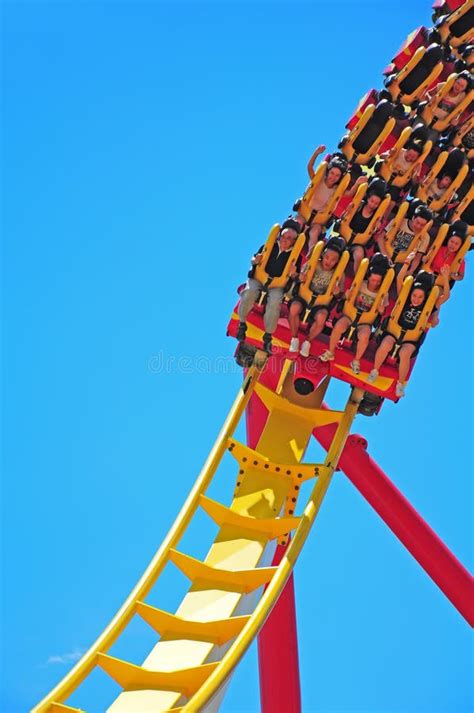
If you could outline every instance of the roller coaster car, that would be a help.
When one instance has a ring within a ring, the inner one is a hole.
[[[369,188],[368,183],[362,183],[358,188],[356,193],[341,219],[338,229],[339,234],[345,239],[349,246],[354,245],[366,245],[370,240],[377,229],[380,222],[384,214],[387,209],[391,199],[389,194],[386,195],[372,217],[365,231],[357,234],[351,227],[351,222],[359,209],[364,198]]]
[[[361,371],[359,375],[354,374],[350,365],[354,355],[350,348],[341,348],[336,351],[336,360],[323,364],[318,358],[327,348],[330,328],[326,327],[325,332],[312,342],[311,357],[304,359],[296,355],[291,356],[294,366],[295,378],[301,379],[301,395],[310,394],[323,376],[328,375],[356,387],[365,388],[366,394],[360,412],[366,415],[378,413],[385,398],[397,401],[395,390],[398,374],[395,362],[383,365],[375,383],[368,383],[367,378],[373,367],[373,359],[376,349],[373,339],[361,361]],[[262,309],[257,307],[250,312],[247,318],[247,338],[245,343],[238,346],[236,353],[236,360],[242,367],[248,367],[261,349],[264,327]],[[285,305],[282,311],[273,339],[274,348],[272,357],[275,361],[290,357],[288,350],[291,337]],[[378,306],[387,293],[394,278],[394,270],[390,269],[385,276],[378,294],[376,303],[371,311],[364,313],[364,322],[368,323],[374,320],[378,312]],[[357,310],[354,306],[357,285],[360,285],[366,273],[369,261],[364,258],[356,276],[357,283],[349,295],[345,307],[345,312],[351,319],[357,316]],[[236,336],[238,324],[237,304],[231,317],[227,330],[229,336]],[[329,294],[329,288],[326,294],[320,296],[325,304]],[[416,361],[415,357],[411,363],[410,374]],[[316,246],[321,251],[323,247],[322,242]],[[345,341],[346,347],[351,346],[350,341]],[[302,331],[307,329],[303,322]],[[310,297],[302,293],[303,298]]]
[[[459,149],[455,149],[441,152],[436,161],[424,179],[422,184],[417,189],[416,196],[428,205],[432,211],[438,213],[449,203],[453,195],[457,191],[464,181],[469,171],[469,166],[466,160],[464,152]],[[453,178],[452,182],[439,199],[433,200],[429,193],[429,189],[439,175],[447,174]]]
[[[445,241],[449,230],[449,224],[444,223],[439,229],[437,234],[427,254],[423,264],[423,271],[432,272],[432,264],[435,257]],[[459,272],[460,267],[471,245],[471,236],[467,235],[464,241],[450,266],[450,279],[454,279],[455,274]],[[435,284],[440,285],[442,284],[442,280],[439,275]]]
[[[311,290],[311,284],[325,245],[324,241],[319,241],[315,246],[306,265],[306,269],[303,282],[299,285],[298,294],[307,304],[306,313],[302,316],[301,323],[306,324],[310,311],[315,307],[329,306],[333,300],[334,288],[343,275],[348,263],[350,256],[349,252],[345,250],[340,258],[332,276],[327,289],[324,293],[317,295]]]
[[[392,185],[399,187],[403,187],[407,185],[418,167],[422,166],[430,152],[433,145],[431,141],[426,141],[427,130],[423,127],[413,129],[406,127],[390,151],[388,156],[383,162],[379,171],[379,175]],[[404,173],[400,174],[395,171],[395,166],[400,153],[407,143],[418,139],[422,140],[424,139],[422,152],[416,160],[408,166]]]
[[[272,340],[273,352],[270,364],[276,364],[283,358],[293,360],[295,373],[308,383],[308,395],[313,389],[310,385],[317,386],[322,377],[328,375],[352,386],[365,389],[367,398],[361,413],[372,415],[380,410],[383,399],[398,401],[395,391],[398,375],[398,370],[394,361],[384,364],[375,383],[368,383],[367,378],[373,367],[373,360],[377,345],[372,340],[361,362],[361,373],[356,376],[353,372],[350,364],[354,357],[353,349],[345,348],[337,349],[335,360],[323,364],[318,357],[327,349],[330,331],[329,327],[312,342],[311,355],[305,359],[298,355],[290,355],[288,352],[291,336],[284,307]],[[246,368],[251,364],[255,356],[262,352],[262,337],[265,329],[261,310],[257,309],[252,310],[247,317],[247,341],[238,345],[235,355],[237,363]],[[227,328],[227,335],[235,337],[238,329],[238,305],[236,305]],[[410,376],[417,358],[411,360]],[[268,355],[261,355],[263,359]]]
[[[298,211],[303,217],[306,222],[312,224],[314,223],[323,225],[327,223],[339,201],[348,187],[351,180],[350,172],[343,175],[328,203],[325,210],[314,212],[310,206],[311,199],[314,193],[325,177],[328,169],[328,161],[323,161],[320,165],[315,173],[298,206]]]
[[[394,117],[396,107],[390,102],[384,99],[375,106],[371,104],[366,107],[363,114],[354,127],[340,142],[339,147],[349,161],[360,164],[365,165],[374,158],[385,140],[395,127],[396,121]]]
[[[471,184],[469,189],[464,196],[454,211],[451,217],[451,221],[462,220],[468,224],[468,235],[472,237],[474,234],[474,185]]]
[[[420,232],[416,233],[408,246],[405,250],[397,252],[394,245],[397,234],[403,221],[408,218],[408,212],[411,207],[409,201],[404,201],[399,208],[386,235],[385,250],[387,254],[394,263],[403,263],[408,255],[413,251],[416,251],[417,246],[426,239],[429,239],[429,232],[434,221],[430,220]]]
[[[367,379],[373,367],[373,360],[377,346],[372,339],[361,363],[360,375],[354,375],[350,364],[354,357],[353,349],[341,348],[336,350],[336,357],[334,361],[323,363],[318,358],[328,347],[330,329],[328,328],[312,342],[311,356],[305,359],[299,356],[293,357],[295,374],[316,386],[324,375],[336,378],[352,386],[365,389],[366,397],[360,412],[366,415],[373,415],[379,412],[384,400],[398,401],[395,391],[398,378],[398,370],[395,360],[391,359],[381,367],[379,375],[374,383],[369,383]],[[264,326],[262,312],[254,308],[247,317],[247,338],[245,343],[238,345],[235,356],[237,362],[246,369],[261,349]],[[274,364],[283,358],[290,358],[288,352],[291,336],[286,316],[281,315],[273,339],[273,354],[270,358]],[[238,325],[237,304],[227,327],[228,336],[236,336]],[[416,362],[416,356],[411,361],[408,380]],[[309,388],[308,394],[314,389]]]
[[[473,35],[474,19],[474,3],[470,0],[466,0],[462,4],[448,14],[444,14],[436,18],[435,26],[439,33],[443,43],[448,44],[453,48],[457,48],[470,41]],[[449,2],[448,7],[455,3]]]
[[[442,47],[434,43],[427,48],[422,46],[418,48],[406,65],[397,73],[388,76],[384,82],[393,100],[411,106],[415,101],[419,100],[425,91],[439,76],[443,69],[443,63],[444,51]]]
[[[437,118],[434,113],[444,98],[450,91],[458,76],[455,72],[448,77],[448,78],[435,92],[430,101],[425,104],[421,110],[421,117],[425,125],[429,126],[436,131],[443,132],[459,118],[468,108],[474,100],[474,90],[469,90],[463,100],[453,107],[446,117],[442,119]]]

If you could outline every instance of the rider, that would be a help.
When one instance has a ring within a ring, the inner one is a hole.
[[[435,275],[439,275],[443,266],[446,265],[450,267],[466,238],[468,225],[463,220],[457,220],[449,228],[445,242],[438,250],[431,263],[431,269]],[[460,281],[464,278],[465,268],[465,260],[463,259],[456,273],[450,275],[451,279],[456,281]]]
[[[381,178],[374,178],[370,182],[362,204],[354,215],[349,224],[349,228],[353,235],[349,241],[349,248],[353,261],[353,270],[355,275],[362,260],[365,256],[365,249],[368,245],[352,244],[352,240],[356,239],[358,234],[364,233],[367,229],[387,192],[387,183]],[[333,230],[338,231],[338,222]],[[341,220],[345,219],[343,214]],[[347,209],[350,210],[350,205]]]
[[[440,121],[446,119],[456,106],[462,102],[466,96],[467,92],[472,88],[473,80],[472,76],[467,69],[459,73],[450,90],[433,110],[433,116]],[[445,83],[438,83],[433,90],[426,93],[426,99],[429,105],[432,100],[436,100],[436,98]],[[457,125],[460,117],[450,123]]]
[[[344,156],[340,155],[335,155],[329,161],[326,168],[324,176],[311,195],[308,206],[311,211],[311,217],[307,221],[299,210],[301,205],[301,200],[297,200],[293,208],[297,213],[295,219],[308,231],[309,239],[308,250],[310,250],[319,239],[323,230],[324,226],[313,222],[317,213],[324,212],[327,208],[337,188],[343,177],[348,172],[348,163]],[[347,197],[352,197],[361,183],[367,181],[366,176],[360,176],[351,188],[343,194]],[[311,177],[315,175],[313,169],[312,176],[309,167],[311,164],[311,159],[308,167]],[[318,147],[315,153],[325,149],[323,147]]]
[[[265,269],[269,277],[280,277],[283,273],[290,257],[293,246],[300,231],[300,224],[291,218],[283,223],[278,238],[275,242],[267,262]],[[262,262],[264,246],[261,246],[251,261],[252,267],[248,274],[248,279],[240,297],[240,302],[238,310],[239,324],[236,336],[239,341],[245,341],[246,331],[246,317],[259,297],[264,285],[254,278],[255,267]],[[286,288],[282,287],[269,288],[267,292],[267,300],[264,317],[265,332],[263,336],[263,345],[266,352],[271,353],[271,343],[272,335],[276,328],[280,312],[280,307]],[[294,277],[300,271],[301,259],[299,255],[290,272],[290,277]]]
[[[315,295],[321,295],[327,292],[332,277],[346,246],[344,239],[340,237],[332,237],[327,242],[320,257],[309,287]],[[334,305],[334,301],[326,306],[321,305],[311,308],[308,319],[309,329],[308,338],[303,342],[300,352],[303,357],[308,357],[310,353],[311,343],[323,330],[330,311]],[[298,332],[302,315],[308,308],[307,302],[297,292],[290,302],[288,319],[292,336],[290,344],[289,351],[293,353],[297,352],[299,348]],[[342,289],[344,278],[343,274],[334,287],[333,296],[336,297]],[[300,282],[304,281],[309,264],[309,260],[305,265],[300,276]]]
[[[392,173],[388,182],[388,189],[391,199],[384,216],[385,220],[387,220],[395,207],[400,201],[402,197],[402,193],[406,196],[407,186],[395,186],[392,182],[396,178],[404,175],[412,168],[423,152],[424,145],[422,141],[417,141],[413,140],[399,151],[392,167]],[[416,182],[420,175],[422,168],[420,163],[413,171],[411,175],[411,179]],[[381,162],[390,159],[393,153],[394,148],[380,155]]]
[[[393,242],[393,249],[392,260],[395,261],[398,254],[402,253],[411,247],[412,252],[409,254],[411,261],[409,274],[413,274],[418,267],[423,255],[426,254],[429,247],[429,235],[421,235],[424,229],[433,216],[431,211],[421,201],[417,201],[417,204],[413,211],[411,217],[404,218],[399,226]],[[384,230],[380,232],[376,238],[378,246],[383,255],[387,255],[387,250],[385,244],[387,240],[387,235],[392,227],[393,221],[386,225]],[[396,271],[401,268],[396,264]],[[413,209],[413,202],[410,208]],[[418,240],[415,239],[419,236]]]
[[[435,276],[424,271],[420,271],[414,281],[398,321],[399,326],[406,331],[410,330],[415,328],[421,316],[427,300],[435,281]],[[406,382],[410,366],[410,360],[418,351],[426,335],[425,331],[422,336],[415,342],[407,341],[403,338],[398,354],[399,363],[398,372],[398,380],[396,386],[396,396],[399,398],[404,397]],[[374,358],[374,367],[366,380],[372,384],[377,378],[381,367],[396,343],[396,338],[388,332],[385,332]],[[435,304],[434,309],[438,309],[448,298],[450,293],[449,286],[449,268],[443,266],[441,273],[443,277],[442,291]],[[409,263],[405,262],[397,278],[397,289],[400,294]]]
[[[390,260],[380,253],[375,253],[370,260],[367,274],[361,285],[354,302],[357,312],[362,313],[357,324],[357,343],[355,357],[351,363],[352,370],[356,375],[360,373],[360,361],[366,351],[372,332],[372,324],[364,323],[363,313],[369,312],[373,306],[384,277],[390,266]],[[328,349],[320,355],[321,362],[332,361],[335,357],[335,350],[339,341],[353,323],[349,316],[343,315],[338,320],[334,326],[331,334]],[[380,317],[384,313],[388,303],[388,294],[380,302],[378,310]],[[345,294],[346,300],[349,295],[349,289]]]

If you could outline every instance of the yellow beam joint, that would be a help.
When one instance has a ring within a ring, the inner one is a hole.
[[[201,495],[200,504],[206,513],[221,527],[226,525],[231,526],[247,531],[251,531],[266,536],[269,540],[274,539],[297,528],[300,521],[299,517],[271,518],[258,518],[242,515],[213,500]]]
[[[53,702],[50,707],[48,713],[86,713],[81,709],[76,708],[64,704]]]
[[[189,696],[199,690],[213,671],[217,668],[218,662],[205,664],[195,667],[171,671],[152,671],[109,655],[99,653],[97,659],[99,664],[108,675],[112,678],[126,691],[134,691],[148,689],[152,690],[177,691]]]
[[[270,581],[276,571],[276,567],[257,568],[248,570],[225,570],[212,567],[196,559],[171,548],[169,555],[171,561],[195,584],[202,585],[212,588],[241,593],[249,593]]]
[[[221,646],[231,639],[238,635],[248,620],[250,616],[239,616],[221,620],[215,620],[204,622],[188,620],[161,610],[142,602],[137,602],[137,613],[154,629],[165,638],[187,639],[210,642]]]
[[[324,470],[324,466],[319,464],[289,464],[277,463],[270,461],[267,457],[260,454],[256,451],[230,437],[228,449],[233,456],[238,462],[242,468],[250,468],[269,473],[276,477],[287,478],[303,482],[322,474]]]

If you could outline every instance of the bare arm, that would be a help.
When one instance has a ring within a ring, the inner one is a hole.
[[[441,293],[438,298],[435,306],[439,309],[441,305],[449,299],[450,295],[449,277],[450,273],[449,266],[443,265],[440,270],[440,274],[442,281],[442,289]]]
[[[411,262],[408,274],[413,275],[419,267],[423,254],[419,252],[416,252],[415,256]]]
[[[408,269],[410,265],[412,260],[414,259],[415,255],[414,253],[410,253],[406,258],[397,276],[396,286],[397,290],[397,294],[401,294],[400,293],[402,289],[404,280],[407,275]]]
[[[326,146],[325,145],[321,145],[316,148],[316,149],[312,155],[308,163],[307,168],[308,173],[311,179],[315,176],[314,165],[317,157],[326,150]]]
[[[364,175],[362,175],[356,180],[354,184],[350,189],[346,191],[344,195],[347,197],[351,197],[352,198],[355,194],[357,190],[358,187],[363,183],[369,182],[368,181],[368,177]]]
[[[387,234],[386,230],[381,230],[375,235],[375,239],[380,251],[384,256],[389,257],[385,246],[387,235]]]

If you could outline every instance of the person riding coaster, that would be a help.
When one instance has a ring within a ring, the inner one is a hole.
[[[308,165],[308,171],[311,177],[311,181],[302,198],[296,201],[292,209],[298,212],[293,218],[299,222],[302,229],[306,229],[308,239],[308,252],[318,240],[325,226],[330,219],[339,201],[344,195],[352,197],[361,183],[367,179],[360,177],[350,189],[349,186],[351,179],[348,162],[341,156],[335,156],[321,164],[315,173],[313,168],[314,158],[325,149],[321,145],[312,156]]]
[[[267,353],[272,354],[272,335],[276,328],[280,314],[280,309],[285,293],[300,270],[301,264],[301,252],[304,245],[304,237],[300,232],[300,224],[296,221],[289,219],[284,222],[281,227],[277,224],[272,229],[266,244],[260,247],[251,260],[252,266],[248,274],[248,280],[240,296],[240,301],[238,309],[239,324],[236,336],[239,342],[245,342],[247,327],[246,320],[249,312],[257,301],[266,298],[264,317],[265,332],[263,336],[263,348]]]
[[[443,132],[451,126],[457,126],[461,116],[466,110],[474,99],[473,84],[473,78],[469,71],[464,71],[458,74],[454,73],[445,81],[439,84],[430,92],[426,93],[424,101],[417,107],[417,112],[425,125],[430,128],[430,136],[434,141],[438,136],[438,132]]]
[[[474,236],[474,183],[472,183],[453,211],[449,213],[450,222],[461,220],[465,222],[468,226],[468,233],[470,236]]]
[[[381,154],[374,168],[375,172],[388,183],[391,200],[384,216],[387,220],[396,204],[407,195],[412,185],[419,181],[423,168],[423,164],[430,153],[433,145],[427,138],[428,130],[422,125],[418,125],[415,129],[405,128],[394,146],[388,151]]]
[[[395,275],[389,259],[380,253],[375,253],[370,260],[364,258],[350,287],[346,292],[341,316],[334,325],[330,338],[328,349],[320,355],[320,360],[325,362],[334,360],[336,347],[346,334],[350,340],[355,330],[357,338],[356,353],[350,365],[355,376],[360,374],[360,361],[365,353],[372,335],[372,331],[378,324],[385,311],[388,304],[388,292]]]
[[[415,278],[411,276],[405,277],[409,263],[405,262],[397,278],[397,289],[399,296],[394,308],[383,329],[379,345],[374,358],[374,366],[366,380],[370,383],[376,382],[381,367],[391,352],[393,357],[398,357],[398,380],[396,385],[395,394],[397,398],[403,397],[405,393],[406,382],[410,368],[410,361],[418,352],[425,338],[429,320],[434,310],[438,310],[449,297],[448,269],[443,266],[442,271],[444,281],[441,292],[439,287],[434,285],[435,276],[421,270]]]
[[[409,272],[413,274],[418,267],[423,256],[428,250],[430,242],[429,231],[432,225],[432,213],[421,201],[406,202],[402,203],[393,219],[375,238],[381,253],[389,257],[395,264],[395,272],[399,270],[401,265],[409,257],[412,261]]]
[[[471,239],[467,232],[468,226],[464,221],[458,220],[451,225],[445,224],[441,226],[433,243],[428,253],[423,260],[423,270],[433,273],[436,277],[436,284],[440,285],[442,282],[441,270],[444,265],[448,266],[449,270],[449,279],[454,282],[463,280],[465,272],[465,256],[469,249],[471,243]]]
[[[310,327],[307,337],[303,342],[300,352],[303,357],[309,357],[312,342],[324,329],[329,313],[335,305],[337,296],[343,290],[344,276],[344,271],[349,259],[349,253],[345,250],[346,244],[342,237],[334,237],[329,239],[327,243],[320,241],[315,245],[299,277],[300,284],[295,285],[292,298],[289,304],[289,313],[288,318],[291,334],[289,353],[297,353],[300,345],[298,335],[301,321],[306,321]]]
[[[444,151],[440,153],[436,161],[421,183],[414,192],[417,198],[425,202],[434,213],[438,213],[444,209],[450,202],[455,200],[455,192],[463,183],[469,171],[469,165],[464,153],[460,148],[454,148],[449,151]]]
[[[335,224],[333,231],[344,238],[350,251],[353,262],[353,272],[356,273],[362,260],[365,256],[367,248],[371,245],[373,236],[377,230],[390,202],[390,196],[387,192],[386,182],[380,178],[373,178],[367,183],[360,185],[354,198],[341,217]]]
[[[449,132],[448,133],[445,140],[454,147],[459,148],[466,154],[468,160],[472,161],[474,158],[474,114],[471,113],[471,116],[459,126]]]

